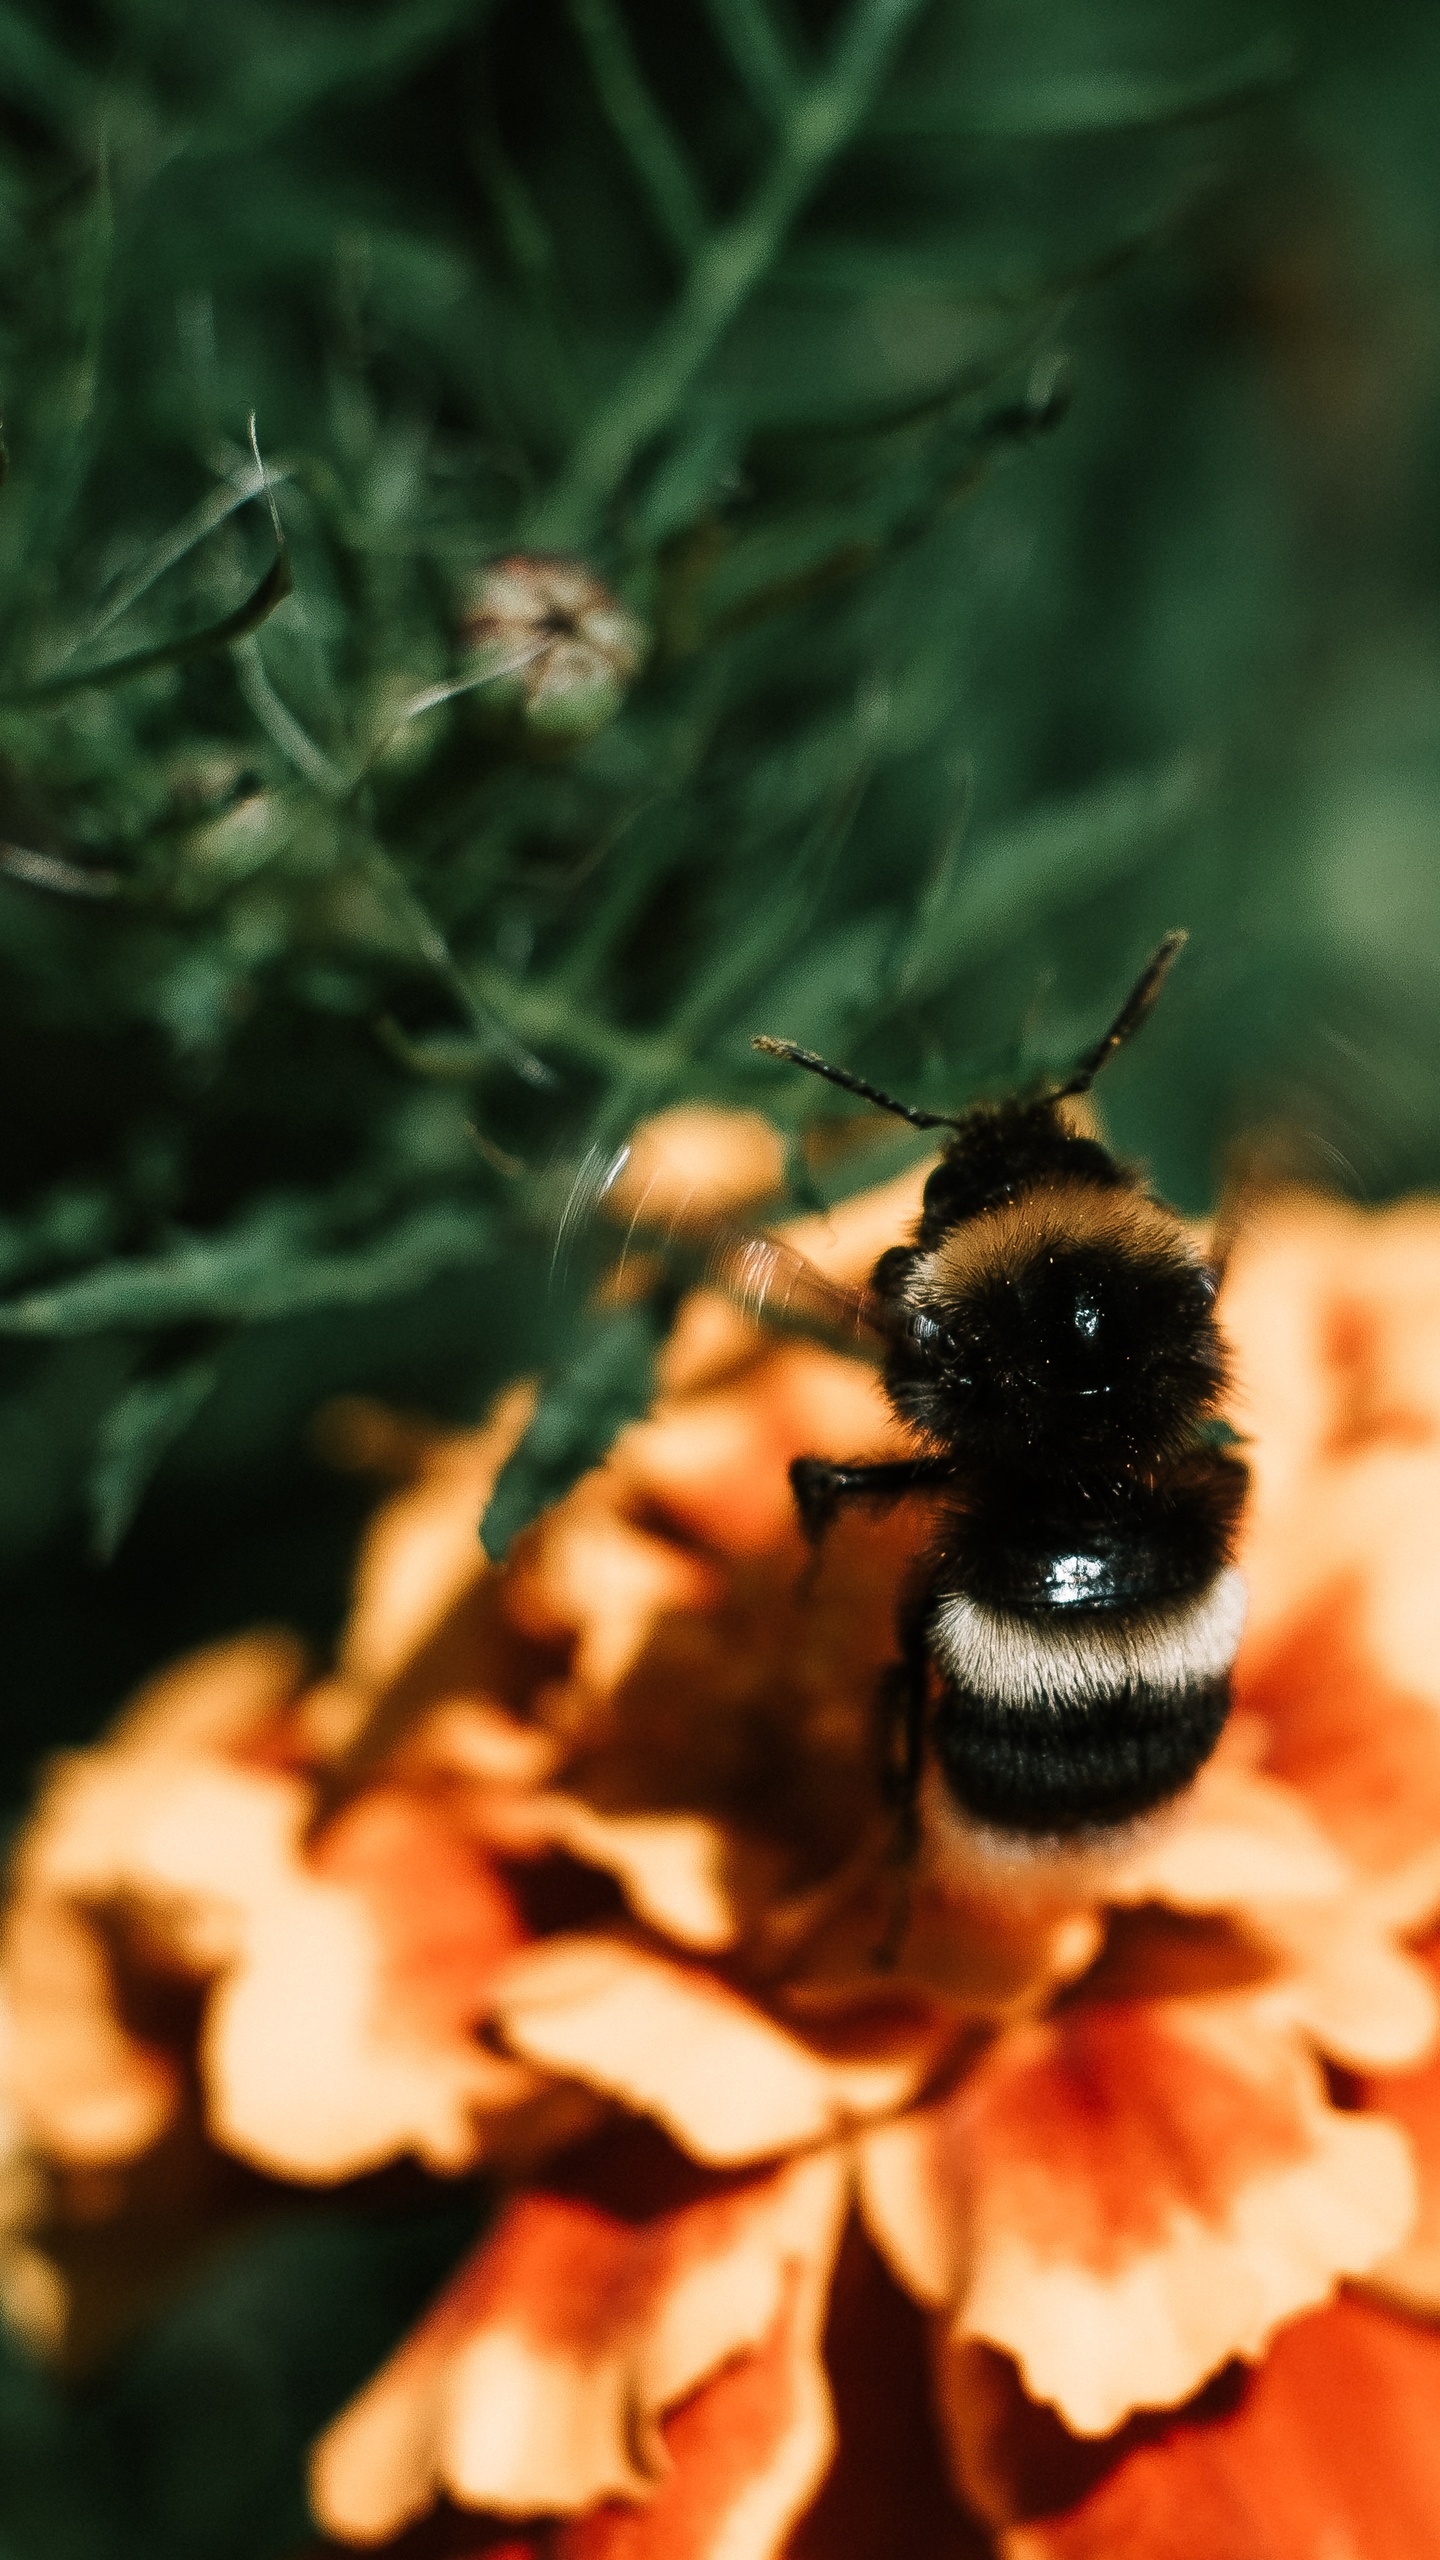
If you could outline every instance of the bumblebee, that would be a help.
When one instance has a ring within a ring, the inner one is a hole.
[[[786,1247],[755,1238],[732,1255],[727,1277],[755,1307],[828,1316],[878,1347],[887,1402],[915,1444],[908,1457],[842,1465],[802,1456],[789,1471],[803,1526],[817,1540],[843,1505],[932,1496],[938,1524],[899,1614],[899,1658],[889,1682],[892,1777],[904,1836],[913,1844],[927,1756],[966,1815],[1003,1834],[1057,1837],[1123,1825],[1180,1793],[1212,1752],[1225,1720],[1246,1598],[1231,1556],[1248,1477],[1217,1419],[1227,1371],[1214,1309],[1218,1281],[1176,1216],[1066,1110],[1147,1017],[1184,935],[1164,939],[1109,1028],[1063,1083],[950,1117],[915,1109],[787,1041],[754,1044],[946,1139],[912,1236],[884,1253],[847,1313],[840,1293]]]

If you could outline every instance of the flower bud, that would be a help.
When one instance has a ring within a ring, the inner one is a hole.
[[[477,658],[476,674],[490,661],[492,680],[485,693],[490,705],[518,713],[527,732],[560,745],[582,744],[614,717],[644,657],[649,638],[644,627],[583,565],[567,559],[515,554],[486,568],[464,625],[464,644]]]

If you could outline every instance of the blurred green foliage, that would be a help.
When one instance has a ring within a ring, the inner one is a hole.
[[[95,1727],[137,1673],[181,1644],[262,1613],[329,1629],[365,1496],[307,1456],[306,1423],[328,1394],[360,1388],[466,1417],[521,1366],[553,1377],[505,1526],[590,1449],[641,1388],[649,1328],[583,1314],[594,1247],[551,1256],[573,1174],[643,1112],[690,1095],[761,1102],[793,1129],[848,1108],[750,1054],[755,1029],[796,1037],[941,1105],[1067,1059],[1095,1030],[1162,928],[1195,934],[1147,1039],[1109,1080],[1112,1127],[1185,1205],[1203,1205],[1240,1140],[1368,1197],[1440,1177],[1440,576],[1439,18],[1419,0],[1193,0],[306,0],[0,2],[0,366],[9,462],[0,511],[0,1546],[10,1643],[4,1778],[17,1802],[43,1749]],[[292,2388],[272,2311],[224,2295],[233,2411],[275,2450],[263,2491],[214,2466],[211,2508],[171,2494],[199,2440],[155,2341],[109,2390],[144,2404],[150,2467],[117,2470],[111,2402],[66,2408],[18,2364],[0,2396],[0,2560],[145,2550],[152,2560],[278,2552],[296,2533],[299,2442],[352,2377],[337,2278],[334,2338]],[[475,686],[463,628],[485,562],[524,549],[575,553],[649,629],[650,654],[613,721],[566,752]]]

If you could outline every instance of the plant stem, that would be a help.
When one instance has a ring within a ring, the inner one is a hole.
[[[926,0],[860,0],[827,65],[809,84],[786,119],[773,160],[747,204],[701,251],[672,310],[586,428],[558,481],[531,518],[525,538],[532,544],[563,549],[583,549],[634,462],[686,396],[699,372],[773,263],[798,214],[869,108],[892,54]]]
[[[711,23],[759,112],[776,125],[782,124],[803,88],[803,77],[792,51],[762,0],[706,0]]]
[[[703,201],[682,147],[644,79],[627,27],[611,0],[570,0],[570,16],[585,46],[599,99],[644,191],[660,231],[685,268],[702,253],[709,226]]]

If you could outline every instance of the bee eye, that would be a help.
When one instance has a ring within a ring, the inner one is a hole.
[[[1073,1320],[1077,1331],[1086,1341],[1093,1341],[1099,1333],[1101,1319],[1099,1307],[1093,1298],[1083,1294],[1076,1299],[1073,1311]]]
[[[876,1295],[887,1299],[898,1298],[913,1268],[914,1256],[909,1248],[901,1246],[889,1249],[878,1260],[871,1275],[870,1287]]]
[[[912,1345],[933,1365],[950,1366],[957,1357],[957,1347],[952,1337],[936,1319],[927,1313],[917,1310],[911,1314],[908,1328]]]

